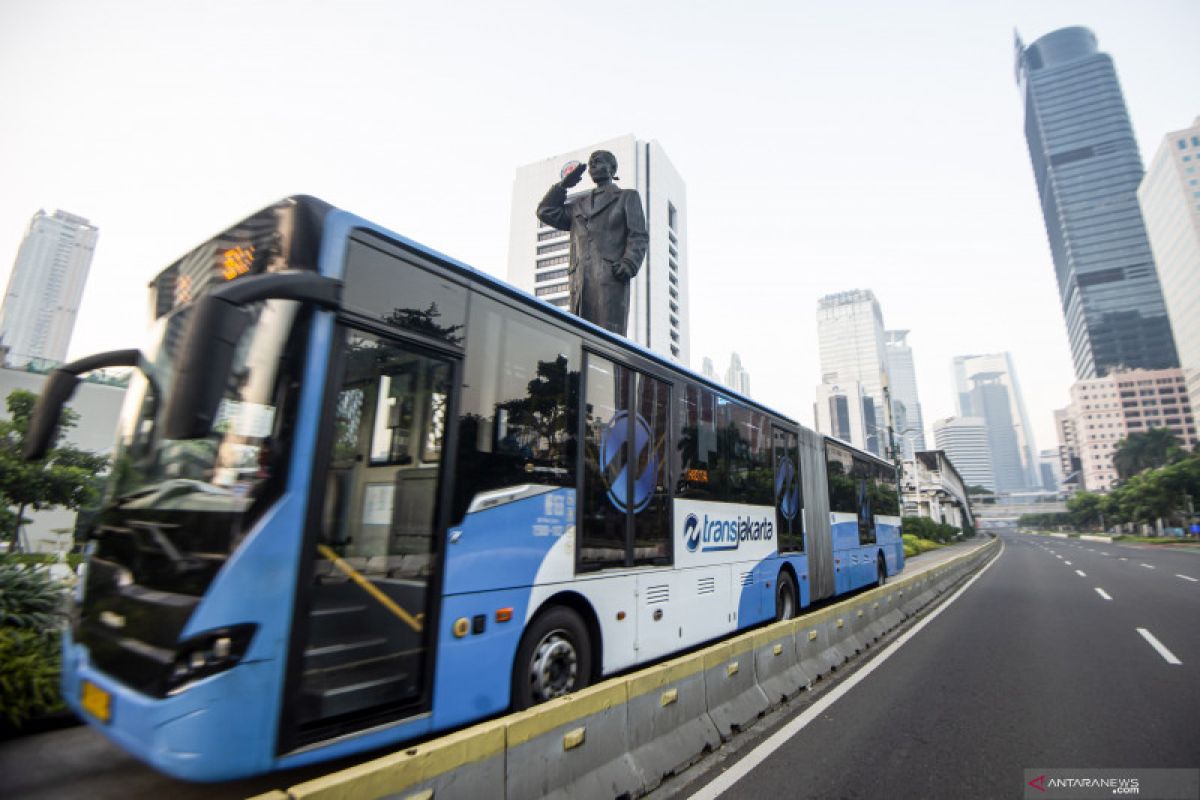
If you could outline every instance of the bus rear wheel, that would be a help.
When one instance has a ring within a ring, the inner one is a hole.
[[[780,572],[777,579],[775,596],[776,608],[775,617],[776,621],[791,619],[796,616],[798,608],[798,593],[795,581],[791,573],[785,570]]]
[[[536,617],[523,636],[517,652],[513,673],[513,710],[521,710],[589,686],[592,679],[592,661],[591,644],[586,625],[576,612],[564,606],[553,606]]]

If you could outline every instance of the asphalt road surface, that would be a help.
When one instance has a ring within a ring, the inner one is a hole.
[[[1086,542],[1012,533],[1003,535],[1004,551],[974,582],[890,654],[887,648],[827,689],[751,734],[732,757],[719,753],[663,787],[657,795],[699,797],[961,798],[1022,797],[1025,768],[1200,768],[1200,551]]]

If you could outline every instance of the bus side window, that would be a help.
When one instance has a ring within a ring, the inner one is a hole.
[[[464,370],[453,522],[460,522],[473,501],[482,494],[521,485],[575,486],[581,349],[579,339],[480,295],[472,299],[470,314],[471,331]]]

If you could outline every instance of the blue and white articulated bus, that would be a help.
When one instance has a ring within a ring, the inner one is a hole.
[[[119,364],[134,366],[103,506],[87,531],[89,558],[74,621],[64,638],[63,689],[71,708],[122,746],[167,774],[200,782],[230,779],[414,740],[577,690],[604,677],[767,621],[790,617],[812,602],[882,581],[904,567],[895,471],[887,463],[827,438],[656,355],[464,265],[315,199],[298,196],[271,206],[197,248],[163,271],[149,286],[156,325],[146,348],[100,354],[62,367],[48,381],[31,425],[27,457],[40,458],[81,372]]]

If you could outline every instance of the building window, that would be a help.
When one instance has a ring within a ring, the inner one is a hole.
[[[551,281],[561,279],[566,277],[569,272],[565,269],[557,269],[538,273],[535,279],[539,282]]]
[[[677,211],[674,205],[668,202],[668,226],[671,231],[674,231],[678,229],[677,220]]]
[[[569,261],[569,255],[561,255],[543,259],[539,259],[536,263],[537,268],[541,269],[547,267],[562,264],[567,264]]]
[[[536,296],[541,297],[562,292],[567,290],[567,283],[558,283],[546,286],[540,286],[536,288]]]
[[[566,241],[537,246],[537,254],[540,255],[564,251],[568,249],[569,245]]]

